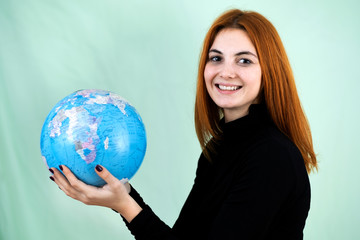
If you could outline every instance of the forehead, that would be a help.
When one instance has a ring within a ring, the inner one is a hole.
[[[216,49],[222,51],[222,52],[226,50],[229,51],[249,51],[256,52],[255,47],[253,44],[246,31],[239,29],[231,28],[227,28],[222,30],[216,35],[216,36],[212,45],[210,49]]]

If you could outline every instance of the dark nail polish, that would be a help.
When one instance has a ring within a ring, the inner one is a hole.
[[[54,174],[54,172],[51,168],[49,169],[50,173]]]
[[[48,177],[53,181],[55,181],[53,177],[52,176]]]
[[[62,165],[59,165],[60,170],[64,171],[63,170],[63,169]]]
[[[104,169],[99,165],[95,165],[97,166],[95,167],[98,172],[100,172]]]

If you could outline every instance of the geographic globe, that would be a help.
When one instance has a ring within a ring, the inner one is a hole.
[[[142,120],[135,108],[124,99],[118,95],[108,91],[91,89],[89,90],[80,90],[73,93],[66,97],[56,104],[47,117],[42,128],[40,144],[42,157],[44,162],[48,168],[54,167],[60,170],[58,165],[65,165],[72,171],[77,178],[88,184],[99,187],[104,185],[105,181],[98,176],[94,169],[97,164],[104,166],[118,179],[126,178],[130,179],[138,170],[143,160],[147,146],[145,128]]]

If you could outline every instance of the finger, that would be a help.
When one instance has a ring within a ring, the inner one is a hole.
[[[53,174],[51,177],[51,181],[52,180],[57,184],[60,189],[64,191],[64,185],[68,184],[67,181],[67,180],[61,172],[56,168],[50,168],[50,169]]]
[[[124,184],[125,184],[129,182],[129,179],[128,178],[124,178],[119,181]]]
[[[53,168],[54,174],[52,177],[54,178],[55,182],[64,193],[68,196],[74,199],[82,202],[88,205],[93,205],[97,203],[96,200],[97,193],[99,189],[95,187],[88,185],[81,181],[77,179],[75,175],[71,171],[70,169],[63,165],[60,166],[60,169],[63,171],[64,175],[57,169]]]
[[[69,193],[68,197],[69,196],[86,204],[91,205],[95,204],[96,203],[96,199],[97,191],[100,190],[96,187],[88,185],[77,178],[72,172],[69,168],[64,165],[61,165],[62,168],[61,168],[69,183],[68,187],[66,185],[66,189]]]
[[[59,187],[66,195],[75,199],[79,199],[81,195],[76,189],[74,189],[68,180],[58,169],[54,168],[51,169],[54,171],[53,179],[54,177],[55,182]],[[60,168],[64,169],[63,167]]]
[[[54,168],[51,168],[53,174],[52,176],[57,184],[59,185],[63,185],[68,184],[68,182],[66,178],[58,169],[53,167]]]
[[[131,186],[128,181],[129,181],[128,178],[123,178],[125,179],[121,179],[120,182],[123,183],[126,189],[127,193],[130,193],[131,191]]]
[[[115,177],[104,167],[100,165],[96,165],[95,170],[95,171],[107,184],[112,185],[118,184],[120,181]]]
[[[83,192],[90,187],[90,186],[86,184],[82,181],[79,180],[72,172],[69,168],[64,165],[61,165],[62,169],[62,171],[66,177],[66,178],[72,187],[78,191]]]

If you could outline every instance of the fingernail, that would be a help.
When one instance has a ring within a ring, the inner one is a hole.
[[[95,167],[98,172],[100,172],[104,169],[99,165],[95,165],[97,166]]]
[[[62,165],[59,165],[60,170],[64,171],[63,170],[63,169]]]
[[[49,171],[53,174],[54,174],[54,172],[50,167]]]
[[[53,177],[52,176],[48,177],[53,181],[55,181]]]

